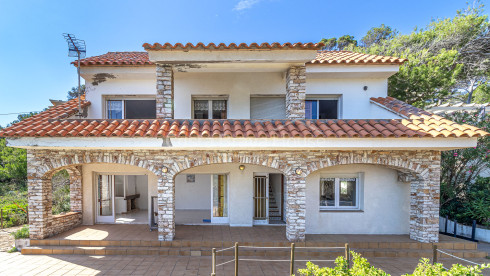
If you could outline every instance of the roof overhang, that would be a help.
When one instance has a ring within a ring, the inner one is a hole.
[[[317,64],[307,64],[306,69],[306,73],[308,78],[335,79],[358,78],[387,78],[393,75],[399,71],[399,64],[391,64],[387,65],[383,64],[362,64],[358,65],[348,64],[331,65]]]
[[[178,64],[201,63],[299,63],[303,64],[314,59],[317,54],[317,50],[273,49],[257,49],[253,50],[243,49],[218,50],[200,49],[194,50],[170,50],[166,51],[148,50],[149,58],[150,62],[165,64]]]
[[[477,146],[477,138],[155,138],[91,137],[21,137],[17,138],[7,138],[8,146],[29,149],[117,149],[128,150],[132,149],[173,150],[232,150],[236,149],[259,150],[287,150],[291,151],[306,150],[439,150],[443,151],[448,150],[472,147]]]

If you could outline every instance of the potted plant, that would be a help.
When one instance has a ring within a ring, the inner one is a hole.
[[[27,247],[30,245],[29,234],[29,227],[26,225],[25,224],[22,228],[12,233],[15,239],[15,247],[19,252],[22,248]]]

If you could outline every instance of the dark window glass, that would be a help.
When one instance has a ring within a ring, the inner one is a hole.
[[[227,115],[226,117],[227,111],[227,101],[225,100],[213,100],[212,103],[213,112],[212,113],[213,119],[227,119]]]
[[[337,119],[338,117],[338,100],[319,100],[318,117],[320,119]]]
[[[125,100],[125,119],[156,119],[156,100]]]
[[[208,119],[209,115],[209,101],[207,100],[194,100],[194,119]]]

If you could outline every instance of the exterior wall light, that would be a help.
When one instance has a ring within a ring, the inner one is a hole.
[[[297,168],[296,167],[295,172],[297,175],[301,175],[302,173],[303,172],[301,168]]]
[[[239,165],[239,170],[243,171],[245,168],[245,166],[243,165]]]
[[[167,173],[168,172],[168,168],[164,166],[163,166],[161,170],[163,174],[164,173]]]
[[[363,89],[365,91],[367,91],[368,90],[368,86],[364,86]]]

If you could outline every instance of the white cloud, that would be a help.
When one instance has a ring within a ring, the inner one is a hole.
[[[233,10],[238,11],[242,11],[250,8],[254,5],[261,1],[262,0],[240,0],[235,6],[233,9]]]

